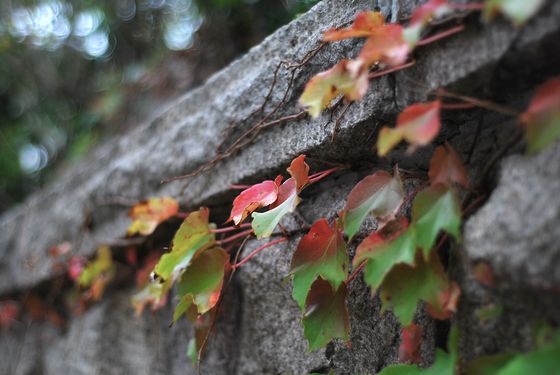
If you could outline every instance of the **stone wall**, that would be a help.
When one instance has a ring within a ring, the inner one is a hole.
[[[358,11],[370,9],[370,0],[325,0],[254,47],[250,52],[165,109],[130,134],[109,141],[43,191],[0,217],[0,296],[17,299],[30,291],[47,297],[60,278],[45,250],[63,241],[70,241],[79,255],[92,256],[98,243],[113,243],[117,250],[128,223],[126,207],[112,204],[116,199],[134,202],[151,196],[172,195],[186,208],[211,207],[215,222],[223,222],[234,193],[229,184],[252,183],[282,173],[293,156],[302,153],[325,160],[350,163],[353,169],[336,175],[304,191],[298,215],[284,219],[283,225],[289,229],[322,217],[331,217],[343,207],[347,193],[359,179],[377,169],[386,169],[395,163],[411,172],[425,172],[433,146],[426,147],[409,157],[401,147],[381,161],[371,149],[379,127],[392,122],[405,105],[424,100],[434,88],[445,87],[464,94],[491,99],[512,107],[524,108],[536,85],[559,72],[560,2],[548,1],[543,10],[523,28],[516,28],[502,19],[483,25],[477,15],[465,18],[466,31],[415,52],[416,66],[373,81],[365,99],[351,106],[342,119],[335,139],[331,140],[334,123],[328,110],[317,119],[303,118],[266,129],[252,144],[193,180],[159,184],[162,179],[192,171],[212,158],[223,133],[231,123],[240,123],[230,138],[250,128],[258,118],[242,121],[261,105],[271,85],[275,66],[282,60],[297,61],[318,45],[323,30],[348,23]],[[456,320],[461,330],[461,352],[464,359],[506,350],[525,350],[531,348],[530,327],[539,318],[557,321],[560,250],[558,222],[560,215],[560,149],[557,145],[533,157],[521,156],[519,148],[510,148],[499,166],[490,170],[485,185],[490,197],[464,225],[464,241],[450,249],[450,273],[461,285],[463,293]],[[216,334],[212,338],[201,372],[211,374],[300,374],[331,369],[340,374],[372,374],[397,360],[400,327],[391,312],[381,314],[378,296],[373,298],[359,277],[351,283],[348,301],[352,327],[351,348],[335,340],[324,349],[309,353],[303,335],[300,312],[290,295],[291,288],[284,280],[298,237],[267,250],[238,271],[226,295]],[[70,317],[63,330],[45,322],[23,319],[0,333],[0,367],[5,374],[174,374],[195,373],[185,354],[191,331],[185,320],[169,328],[172,306],[134,320],[129,301],[134,289],[131,281],[123,280],[109,290],[102,300],[80,316]],[[443,130],[435,144],[448,140],[463,157],[475,182],[485,171],[489,161],[508,142],[518,125],[505,116],[474,109],[443,112]],[[296,71],[287,99],[274,118],[297,112],[297,99],[309,78],[345,57],[356,55],[361,43],[349,41],[326,46],[302,68]],[[443,343],[448,326],[431,320],[419,308],[416,321],[425,327],[422,354],[426,364],[433,360],[434,347]],[[486,260],[495,271],[498,286],[490,291],[472,279],[472,264]],[[394,20],[406,17],[421,0],[380,1],[382,10]],[[281,101],[289,81],[289,72],[281,69],[265,113]],[[476,318],[476,310],[493,303],[505,306],[501,318],[482,324]],[[172,223],[157,232],[155,241],[168,244],[176,224]],[[245,255],[263,243],[255,240],[247,244]]]

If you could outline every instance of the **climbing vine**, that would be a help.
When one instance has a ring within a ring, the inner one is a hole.
[[[172,241],[169,251],[160,256],[158,252],[149,253],[140,266],[134,249],[127,251],[127,262],[137,268],[136,281],[140,289],[131,299],[138,316],[147,306],[154,310],[165,306],[174,288],[176,301],[172,324],[184,316],[193,322],[195,333],[187,352],[194,362],[199,362],[218,315],[223,293],[235,271],[265,250],[297,236],[302,236],[291,260],[289,277],[292,281],[292,296],[301,310],[304,334],[311,350],[324,347],[333,339],[350,340],[350,323],[346,300],[351,281],[360,275],[371,290],[379,293],[384,310],[392,311],[403,327],[399,357],[402,362],[421,363],[419,349],[423,329],[414,323],[415,313],[421,305],[433,319],[449,320],[456,311],[461,292],[458,284],[448,277],[440,251],[448,241],[461,242],[461,222],[473,207],[471,180],[460,157],[448,142],[434,150],[426,178],[418,188],[406,194],[401,171],[396,165],[393,172],[378,170],[359,181],[349,193],[344,208],[331,220],[320,218],[311,225],[289,232],[280,224],[283,217],[296,211],[306,188],[350,166],[330,163],[332,167],[311,174],[305,155],[295,157],[287,169],[289,177],[281,176],[244,187],[234,200],[226,227],[210,222],[210,210],[204,207],[192,212],[181,212],[178,202],[170,197],[152,198],[136,204],[128,213],[132,221],[126,236],[150,236],[161,223],[178,218],[183,220]],[[461,32],[465,27],[459,23],[430,36],[431,26],[461,19],[465,12],[480,11],[487,22],[499,12],[509,18],[518,26],[524,24],[539,8],[543,1],[490,0],[485,3],[452,4],[444,0],[431,0],[414,11],[407,25],[388,23],[379,11],[367,11],[358,14],[350,27],[326,30],[321,44],[298,63],[281,62],[275,70],[273,82],[262,106],[248,116],[246,122],[260,113],[262,117],[228,146],[220,145],[216,157],[193,172],[169,180],[197,176],[252,142],[263,129],[306,116],[317,117],[336,100],[344,99],[348,105],[364,97],[371,80],[413,66],[412,52],[417,48]],[[374,146],[381,158],[403,142],[407,142],[409,154],[433,142],[441,130],[441,111],[477,107],[500,112],[517,118],[525,137],[528,155],[540,151],[560,138],[560,78],[553,78],[539,87],[525,111],[521,112],[492,103],[438,89],[430,101],[410,105],[399,114],[395,126],[381,128]],[[63,263],[76,286],[75,297],[82,304],[100,299],[107,285],[115,276],[115,267],[109,247],[101,246],[93,260],[67,256],[70,244],[64,243],[50,250],[51,257],[65,257]],[[299,100],[304,110],[276,119],[271,118],[285,102],[296,72],[326,44],[350,38],[366,38],[363,47],[356,58],[342,60],[329,69],[314,76],[307,84]],[[537,366],[547,373],[549,363],[540,359],[560,354],[560,337],[557,331],[541,330],[536,350],[527,354],[510,354],[476,359],[467,365],[466,373],[523,374]],[[438,349],[433,366],[423,370],[415,364],[399,364],[386,367],[381,374],[454,374],[459,365],[457,348],[458,330],[452,327],[447,352]],[[288,85],[281,101],[268,113],[264,114],[282,66],[290,72]],[[19,313],[19,305],[13,301],[0,302],[0,327],[8,325]],[[365,219],[375,217],[377,228],[358,243],[353,258],[348,250],[363,231]],[[489,265],[481,264],[475,268],[475,277],[490,288],[494,285]],[[245,244],[252,237],[271,240],[240,259]],[[486,317],[500,312],[486,311]]]

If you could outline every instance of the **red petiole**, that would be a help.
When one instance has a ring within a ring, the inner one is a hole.
[[[233,269],[237,269],[238,268],[247,262],[256,255],[263,250],[271,246],[284,242],[288,240],[288,238],[284,237],[277,240],[268,243],[263,245],[256,249],[252,252],[246,257],[239,262],[233,265]]]

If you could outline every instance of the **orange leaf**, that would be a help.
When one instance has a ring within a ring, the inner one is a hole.
[[[463,164],[458,155],[451,146],[451,145],[446,142],[444,146],[437,147],[432,157],[428,174],[433,185],[440,183],[449,186],[456,183],[466,188],[469,183],[467,173]]]
[[[368,38],[357,59],[362,62],[363,66],[368,67],[374,63],[380,61],[389,66],[395,66],[403,64],[407,59],[411,51],[410,47],[403,37],[403,27],[396,24],[388,24],[383,27],[381,31],[372,35]]]
[[[129,236],[136,234],[147,235],[151,234],[159,224],[174,216],[178,212],[179,208],[178,202],[172,198],[168,197],[163,197],[159,198],[152,198],[137,204],[130,210],[129,215],[134,221],[128,229],[127,234]]]
[[[438,134],[441,126],[440,119],[440,112],[441,102],[438,100],[431,102],[414,104],[408,107],[398,116],[396,128],[383,127],[380,132],[378,137],[377,146],[379,156],[384,156],[402,140],[406,140],[414,146],[423,146],[429,144]]]
[[[331,68],[316,75],[308,82],[299,100],[300,105],[304,106],[312,117],[317,117],[323,109],[327,107],[331,101],[342,93],[347,100],[353,101],[361,99],[366,92],[368,87],[367,69],[362,69],[361,64],[355,61],[343,60]]]
[[[348,28],[342,29],[332,29],[323,33],[323,41],[329,41],[327,42],[337,41],[350,38],[366,37],[370,36],[381,28],[385,24],[383,15],[379,12],[370,11],[366,11],[358,14],[355,19],[354,23]]]

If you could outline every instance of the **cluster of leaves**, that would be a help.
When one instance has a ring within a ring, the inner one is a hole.
[[[517,25],[521,25],[528,21],[542,6],[543,0],[525,1],[489,0],[482,4],[477,3],[459,4],[450,3],[446,0],[431,0],[415,10],[406,26],[395,23],[386,23],[383,15],[377,11],[366,11],[358,14],[354,22],[349,28],[327,30],[323,35],[323,42],[332,42],[352,38],[366,38],[361,51],[355,59],[341,61],[330,69],[316,75],[308,82],[299,101],[312,117],[316,117],[336,98],[341,95],[349,102],[360,100],[366,93],[369,85],[370,69],[386,69],[387,73],[410,66],[410,64],[405,64],[416,47],[427,44],[462,30],[462,28],[447,30],[425,39],[421,39],[427,32],[432,21],[451,17],[456,10],[483,10],[483,19],[487,21],[493,18],[499,12],[510,18]],[[414,130],[414,124],[406,122],[406,116],[401,120],[408,125],[406,129],[400,129],[388,133],[384,143],[389,144],[403,138],[411,139],[410,131]],[[410,111],[422,111],[428,116],[438,109],[435,104],[424,108],[422,105]],[[426,144],[429,133],[425,137],[416,139],[419,144]],[[370,76],[379,78],[380,74],[375,74]],[[430,130],[435,131],[435,123]]]

